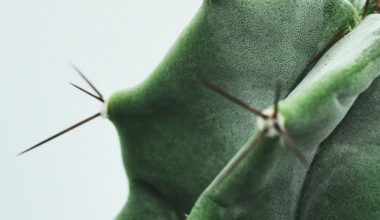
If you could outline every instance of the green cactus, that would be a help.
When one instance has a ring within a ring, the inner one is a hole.
[[[380,75],[380,16],[370,16],[359,26],[330,50],[316,65],[313,69],[297,87],[280,105],[280,112],[286,120],[286,128],[293,138],[298,142],[309,158],[313,158],[313,163],[306,175],[302,168],[294,158],[284,157],[281,147],[282,143],[277,139],[263,140],[249,158],[244,158],[237,167],[222,184],[211,184],[200,198],[189,219],[278,219],[282,218],[289,219],[299,218],[304,219],[332,219],[377,219],[379,215],[380,197],[376,190],[380,189],[377,181],[380,176],[376,176],[376,156],[380,158],[376,153],[376,138],[375,131],[379,132],[379,125],[374,124],[366,129],[373,130],[373,138],[364,133],[356,137],[355,142],[348,141],[348,134],[361,133],[352,125],[344,131],[336,127],[348,111],[359,94],[366,90],[373,80]],[[376,110],[365,119],[368,110],[375,101],[367,98],[365,93],[359,101],[363,100],[370,101],[368,108],[357,107],[356,114],[370,126],[371,121],[380,115]],[[346,154],[351,156],[367,152],[371,152],[372,159],[356,157],[354,161],[343,158],[339,159],[339,155]],[[323,140],[323,148],[334,151],[329,154],[325,153],[322,159],[319,153],[315,153]],[[263,164],[263,159],[265,154],[274,154],[271,159]],[[256,207],[260,205],[260,210],[240,211],[247,207]],[[341,172],[331,176],[327,174],[332,170],[328,168],[337,169]],[[358,143],[365,144],[367,149],[358,150]],[[354,183],[346,184],[346,177],[354,178]],[[204,211],[203,206],[211,206],[207,203],[212,203],[213,209]],[[360,118],[351,118],[357,125]],[[334,187],[334,191],[324,192]],[[373,176],[369,177],[367,172],[371,172]],[[371,187],[362,189],[361,185]],[[344,198],[343,206],[339,201]],[[367,96],[373,98],[373,92]],[[343,126],[349,122],[344,122],[339,126]],[[273,149],[268,150],[269,143]],[[360,191],[359,196],[355,193]]]
[[[162,62],[146,81],[134,88],[118,92],[106,100],[80,71],[76,69],[92,88],[95,93],[89,92],[74,84],[73,86],[104,103],[104,110],[48,138],[20,153],[25,153],[89,121],[102,115],[111,120],[119,134],[123,159],[128,177],[130,190],[127,202],[117,217],[118,220],[234,220],[269,219],[380,219],[380,14],[380,0],[322,0],[318,1],[300,0],[205,0],[192,22],[181,35]]]
[[[128,177],[130,189],[127,203],[118,216],[117,220],[228,220],[263,219],[380,219],[380,14],[380,0],[321,0],[317,1],[297,0],[205,0],[192,22],[181,35],[162,62],[146,81],[134,88],[118,92],[105,101],[99,92],[92,86],[96,94],[85,92],[105,103],[105,110],[28,149],[24,153],[102,114],[112,121],[116,128],[120,138],[123,159]]]
[[[312,1],[248,0],[206,0],[202,5],[198,13],[157,68],[145,82],[135,88],[116,93],[107,101],[107,115],[116,127],[121,141],[123,158],[130,184],[130,194],[127,202],[117,219],[133,220],[138,219],[227,219],[380,219],[380,140],[379,136],[380,106],[379,80],[375,80],[380,75],[380,15],[370,15],[362,21],[363,7],[357,1],[333,0]],[[255,116],[202,86],[202,80],[216,85],[231,94],[262,109],[272,106],[276,82],[281,80],[283,100],[279,103],[279,117],[284,118],[282,132],[270,137],[258,129]],[[290,136],[298,145],[290,147],[295,153],[288,151]],[[369,13],[375,12],[376,1],[372,1]],[[300,155],[305,158],[308,164],[302,164]],[[353,30],[341,39],[344,33]]]

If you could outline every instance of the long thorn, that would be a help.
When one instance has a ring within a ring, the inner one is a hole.
[[[205,81],[201,81],[201,82],[205,87],[218,94],[226,98],[236,104],[249,111],[254,114],[263,118],[267,120],[268,116],[264,114],[259,110],[250,106],[239,99],[227,93],[227,92],[220,88],[210,83]]]
[[[101,98],[93,94],[82,88],[78,86],[73,83],[69,82],[71,85],[83,92],[98,100],[99,100],[99,101],[104,103],[104,100]]]
[[[279,108],[279,104],[281,92],[281,86],[280,82],[277,82],[275,90],[274,108],[274,111],[272,116],[273,118],[277,118]]]
[[[370,0],[366,0],[363,13],[363,20],[368,14],[368,12]]]
[[[95,92],[99,97],[100,99],[104,100],[103,97],[103,96],[96,88],[88,79],[75,65],[72,65],[72,66],[77,73],[84,79]]]
[[[228,165],[227,169],[223,174],[217,181],[216,183],[217,185],[221,183],[226,177],[230,175],[233,170],[235,170],[238,164],[247,157],[262,139],[267,135],[268,131],[268,129],[263,129],[249,144],[249,146],[242,151],[238,156],[237,154],[237,158],[233,160],[232,164]]]
[[[16,156],[19,156],[36,148],[58,137],[80,126],[100,116],[101,114],[100,112],[96,114],[79,122],[52,136],[44,140],[29,148],[23,151]]]
[[[305,157],[302,153],[298,148],[296,144],[287,133],[283,131],[277,123],[276,122],[275,127],[276,130],[283,139],[287,148],[293,152],[304,166],[306,167],[308,166],[308,162]]]
[[[346,30],[345,30],[336,35],[325,47],[312,58],[306,66],[304,70],[302,71],[304,72],[309,69],[311,65],[318,61],[326,52],[340,40],[350,31]]]

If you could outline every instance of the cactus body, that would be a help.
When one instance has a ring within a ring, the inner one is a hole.
[[[359,210],[365,204],[365,211],[355,211],[356,218],[372,219],[379,214],[375,208],[380,205],[380,195],[373,189],[379,189],[376,162],[380,162],[380,155],[374,155],[372,160],[368,158],[360,158],[358,148],[365,147],[358,144],[358,140],[367,147],[362,153],[367,152],[376,153],[376,131],[380,131],[380,126],[374,124],[370,127],[373,133],[371,138],[353,126],[344,131],[337,127],[356,99],[380,74],[380,15],[372,15],[356,28],[337,44],[315,65],[313,69],[291,94],[281,103],[280,113],[285,117],[287,130],[294,138],[305,153],[313,162],[306,175],[298,161],[284,152],[283,144],[278,138],[265,140],[260,144],[250,156],[240,163],[239,167],[221,184],[217,185],[211,184],[200,198],[189,219],[299,219],[311,219],[315,217],[319,219],[328,219],[332,217],[339,219],[349,218],[355,208]],[[359,102],[367,98],[366,94],[370,97],[367,101],[373,105],[374,110],[370,109],[371,114],[366,114],[368,109],[357,108],[360,118],[350,118],[355,121],[364,120],[370,125],[369,118],[375,118],[380,115],[374,99],[377,95],[365,93]],[[355,142],[348,142],[353,131],[361,133],[362,137],[357,136]],[[321,157],[321,152],[316,152],[318,148],[336,152]],[[345,158],[335,161],[340,154],[356,158],[352,161]],[[214,210],[204,209],[206,203],[213,203]],[[339,170],[345,174],[339,172],[328,175],[330,168]],[[345,198],[344,206],[339,202],[340,198]],[[357,200],[358,196],[365,196],[364,200]],[[377,86],[376,81],[372,86],[372,91]],[[346,186],[346,176],[351,178]],[[360,189],[362,184],[369,188]],[[206,217],[212,213],[215,218]],[[374,174],[369,178],[367,172]],[[326,192],[333,187],[335,191]],[[364,172],[364,166],[369,169]],[[336,200],[331,201],[330,196]],[[338,184],[341,188],[333,185]],[[336,209],[340,210],[337,214]]]
[[[291,219],[308,217],[317,213],[323,219],[329,218],[334,208],[328,207],[325,212],[319,208],[329,202],[329,196],[341,182],[338,174],[326,179],[323,175],[330,170],[325,164],[334,163],[333,158],[342,152],[341,161],[347,163],[342,171],[357,181],[371,178],[365,174],[355,174],[371,164],[376,164],[375,159],[352,165],[349,158],[361,159],[354,153],[356,145],[349,142],[343,146],[341,142],[358,120],[364,119],[362,126],[364,130],[368,108],[363,110],[356,104],[351,108],[358,95],[366,90],[379,73],[379,46],[380,20],[378,15],[371,15],[355,29],[361,12],[346,0],[301,1],[263,0],[213,0],[204,2],[196,16],[171,49],[162,62],[147,80],[135,88],[116,93],[108,100],[107,111],[119,134],[124,162],[130,184],[130,194],[127,202],[117,219],[133,220],[138,219],[185,219],[188,213],[191,220],[212,219]],[[282,95],[288,97],[280,103],[280,112],[284,117],[287,132],[293,137],[308,160],[314,162],[305,168],[291,152],[287,151],[280,138],[266,138],[219,184],[215,184],[225,170],[254,137],[256,120],[251,114],[200,86],[199,79],[212,82],[261,109],[273,105],[275,81],[280,80],[283,86]],[[340,33],[355,28],[323,56],[310,71],[304,71],[312,59]],[[364,105],[379,101],[376,83],[357,102]],[[375,131],[371,130],[371,147],[367,150],[375,152],[379,139]],[[357,198],[355,185],[348,185],[345,199]],[[342,206],[335,207],[342,210],[342,216],[349,211]],[[373,180],[367,186],[380,188]],[[369,201],[380,203],[374,195]],[[371,109],[373,114],[380,116],[377,109]],[[380,130],[374,123],[370,128]],[[363,190],[365,196],[370,190]],[[376,216],[375,212],[367,216]],[[325,179],[324,184],[317,184]],[[332,198],[340,198],[334,194]]]

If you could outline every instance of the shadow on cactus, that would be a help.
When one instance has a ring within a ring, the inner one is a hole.
[[[305,1],[255,0],[206,0],[192,22],[184,31],[161,63],[146,81],[134,88],[115,93],[105,103],[105,110],[55,135],[25,151],[32,149],[102,114],[114,124],[119,135],[124,163],[129,178],[130,192],[126,205],[116,219],[195,220],[294,219],[380,219],[380,137],[379,133],[380,109],[380,28],[379,1],[338,0]],[[96,88],[81,74],[93,89],[94,93],[75,87],[102,102],[103,98]],[[274,89],[277,82],[281,82],[282,90]]]

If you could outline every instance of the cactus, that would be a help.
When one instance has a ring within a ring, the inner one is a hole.
[[[377,0],[366,1],[352,0],[289,1],[277,0],[205,0],[191,23],[181,35],[162,62],[153,72],[150,77],[137,87],[115,93],[105,103],[105,114],[115,126],[120,138],[123,159],[129,180],[130,192],[127,203],[118,216],[118,220],[156,219],[161,220],[175,220],[294,219],[376,219],[380,218],[380,111],[380,37],[380,18]],[[276,89],[279,82],[281,90]]]
[[[376,149],[379,139],[376,134],[378,113],[376,90],[377,80],[357,102],[362,104],[353,104],[359,94],[366,90],[379,74],[379,42],[380,20],[378,15],[370,15],[361,22],[363,10],[345,1],[239,1],[215,0],[204,2],[196,16],[161,63],[148,79],[136,88],[114,94],[108,101],[108,117],[115,124],[121,140],[123,157],[130,183],[130,197],[117,219],[183,219],[189,214],[188,219],[256,219],[331,218],[346,217],[355,209],[354,218],[379,216],[380,198],[377,194]],[[259,130],[255,128],[256,120],[253,115],[202,87],[199,79],[217,84],[221,88],[261,109],[272,105],[276,81],[280,80],[283,88],[281,95],[287,97],[279,103],[279,114],[285,119],[285,131],[297,144],[298,148],[310,163],[305,166],[291,152],[284,150],[285,142],[277,137],[264,137],[247,155],[243,156],[252,146],[252,142]],[[340,40],[342,33],[354,30]],[[326,48],[330,50],[319,60],[315,58],[324,54]]]
[[[379,156],[379,125],[379,98],[377,77],[380,73],[380,15],[369,15],[362,21],[363,9],[343,0],[307,1],[262,1],[213,0],[204,2],[198,13],[159,66],[145,82],[135,88],[116,93],[107,102],[108,117],[115,124],[121,140],[122,153],[130,184],[130,197],[117,219],[186,219],[196,220],[201,219],[344,219],[351,215],[355,219],[374,219],[380,217]],[[284,140],[277,134],[272,137],[259,132],[254,115],[203,87],[199,80],[210,82],[232,95],[263,109],[272,106],[276,82],[281,80],[282,88],[281,96],[286,98],[279,103],[279,115],[284,118],[284,133],[296,142],[297,148],[309,163],[304,166],[293,152],[287,150]],[[357,101],[357,97],[366,90]]]
[[[318,62],[305,78],[280,105],[279,113],[286,119],[286,129],[298,142],[307,156],[313,159],[313,163],[306,174],[296,159],[284,155],[281,148],[283,144],[278,140],[269,137],[258,145],[250,157],[242,159],[238,167],[228,175],[228,179],[218,185],[218,180],[223,174],[224,170],[201,196],[189,219],[281,219],[310,219],[314,217],[322,219],[376,219],[380,216],[377,208],[380,204],[380,197],[376,191],[380,186],[377,182],[376,168],[369,165],[376,165],[376,144],[370,143],[380,139],[374,135],[370,138],[351,123],[351,128],[340,128],[353,120],[357,121],[362,120],[374,131],[379,131],[378,125],[369,123],[380,116],[375,110],[365,118],[369,108],[362,109],[362,105],[352,109],[349,115],[349,122],[344,122],[337,128],[338,124],[346,114],[359,94],[366,90],[373,80],[380,75],[380,16],[370,16],[359,26],[338,43]],[[369,107],[377,109],[372,105],[375,101],[376,97],[372,90],[372,94],[364,93],[359,102],[369,103]],[[348,141],[351,132],[362,134]],[[263,159],[266,154],[273,154],[263,166]],[[260,205],[260,210],[244,210],[244,207],[256,207]],[[370,152],[372,159],[357,155]],[[328,174],[333,169],[339,169],[339,174]],[[366,144],[365,148],[359,149],[358,143]],[[317,151],[317,147],[330,152]],[[339,158],[343,155],[356,158]],[[356,183],[347,183],[347,178],[351,181]],[[374,174],[368,178],[368,172]],[[343,204],[339,202],[342,198],[345,202]],[[205,213],[204,207],[210,207]],[[249,141],[245,149],[250,147]],[[268,150],[268,144],[273,148]],[[362,122],[356,122],[355,126]],[[365,185],[369,188],[361,188]],[[377,85],[375,81],[373,88]],[[232,165],[233,161],[226,168]]]

